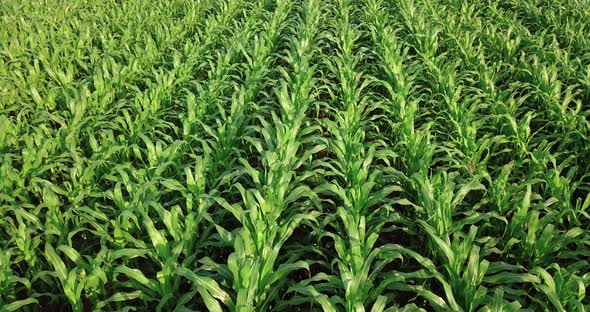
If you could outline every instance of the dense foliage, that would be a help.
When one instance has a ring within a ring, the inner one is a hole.
[[[590,308],[590,2],[586,0],[522,0],[490,1],[430,0],[79,0],[4,1],[0,2],[0,311],[88,311],[92,310],[237,311],[583,311]]]

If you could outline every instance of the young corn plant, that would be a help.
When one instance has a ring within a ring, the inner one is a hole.
[[[224,133],[216,133],[216,129],[210,127],[211,120],[220,116],[216,112],[225,116],[224,104],[233,100],[225,94],[235,91],[235,87],[238,76],[233,71],[245,61],[241,56],[243,42],[248,42],[254,38],[256,29],[260,26],[264,12],[258,5],[243,13],[257,12],[257,15],[249,17],[240,25],[241,29],[232,36],[226,37],[225,50],[219,51],[214,59],[209,59],[206,75],[209,79],[203,82],[193,81],[195,88],[199,91],[197,96],[191,91],[191,87],[183,89],[186,93],[186,114],[181,115],[184,139],[193,144],[187,144],[190,148],[194,148],[194,153],[198,154],[199,166],[202,172],[202,180],[198,182],[205,187],[202,189],[212,196],[218,196],[217,186],[227,180],[223,169],[232,165],[234,157],[230,157],[237,151],[230,147],[226,148],[215,141],[204,139],[209,135],[216,139]],[[212,22],[212,32],[216,29],[218,22]],[[224,15],[219,20],[227,21]],[[263,5],[264,1],[257,4]],[[209,43],[210,39],[205,38]]]
[[[38,300],[31,297],[24,299],[16,299],[16,291],[22,287],[30,287],[30,281],[26,279],[18,277],[18,275],[14,275],[14,273],[10,266],[12,262],[11,259],[12,256],[10,251],[2,250],[2,254],[0,257],[0,293],[2,296],[0,303],[2,306],[3,311],[16,311],[28,305],[38,304]],[[20,284],[23,286],[18,286]]]
[[[431,104],[431,109],[435,114],[436,124],[444,126],[440,131],[442,135],[453,133],[450,142],[441,147],[448,155],[447,159],[470,175],[486,175],[485,165],[489,156],[488,150],[493,141],[488,138],[477,139],[477,129],[482,122],[475,119],[477,112],[481,106],[477,94],[471,94],[465,91],[463,80],[467,79],[467,73],[457,71],[458,62],[447,62],[448,54],[439,54],[438,50],[444,46],[439,41],[439,32],[434,32],[426,39],[416,35],[413,45],[425,64],[425,74],[428,78],[424,80],[429,86],[431,97],[427,104]],[[413,26],[406,29],[410,32],[423,32],[429,29],[438,29],[438,27],[431,26],[423,19],[411,16],[411,9],[407,9],[408,13],[404,17]],[[447,107],[440,107],[439,103],[443,104]],[[426,5],[431,6],[427,1]]]
[[[291,213],[282,220],[281,216],[290,205],[296,205],[300,199],[304,204],[314,200],[314,195],[293,173],[304,164],[297,154],[302,141],[314,142],[314,127],[308,128],[303,124],[306,111],[310,97],[313,69],[309,67],[307,51],[312,43],[309,37],[314,35],[313,28],[309,34],[303,29],[304,42],[294,42],[298,65],[297,70],[294,82],[288,75],[280,90],[276,92],[281,109],[281,120],[274,112],[272,116],[274,127],[260,118],[261,126],[257,130],[262,138],[258,141],[253,137],[248,138],[260,154],[260,158],[264,171],[259,171],[253,168],[245,158],[239,158],[244,167],[244,173],[251,178],[255,188],[247,189],[236,183],[236,188],[240,191],[244,207],[220,202],[243,226],[228,239],[233,244],[234,250],[227,260],[227,269],[233,278],[231,287],[235,292],[235,311],[251,311],[270,308],[270,301],[278,296],[277,289],[272,287],[280,284],[288,273],[294,270],[307,267],[306,262],[284,263],[275,268],[275,264],[281,247],[300,222],[311,217],[303,214]],[[268,37],[254,45],[253,56],[249,61],[252,69],[245,82],[247,89],[242,89],[240,102],[247,104],[254,99],[262,78],[257,76],[269,71],[267,68],[270,55],[276,45],[288,12],[292,9],[292,2],[284,1],[279,3],[272,18],[268,22],[265,27]],[[319,145],[307,151],[301,158],[305,159],[323,148]],[[245,111],[234,112],[232,107],[233,117],[240,117]],[[287,88],[287,82],[293,82],[292,91]],[[243,121],[235,120],[237,127]],[[317,12],[317,6],[309,9]],[[265,43],[270,43],[270,47],[263,47]]]
[[[256,7],[245,10],[241,1],[234,1],[225,6],[222,12],[208,23],[201,38],[203,43],[198,46],[198,51],[191,51],[187,58],[197,65],[201,62],[210,69],[206,72],[206,81],[191,80],[184,90],[186,94],[186,113],[181,114],[180,119],[182,123],[185,140],[190,141],[190,136],[198,132],[200,125],[206,118],[206,114],[216,110],[219,99],[228,100],[221,97],[232,87],[231,81],[236,79],[231,70],[238,66],[234,63],[239,53],[240,45],[250,40],[253,35],[253,30],[259,20],[255,18],[248,18],[241,23],[230,23],[242,8],[246,14],[260,10]],[[207,59],[201,59],[207,50],[215,46],[218,40],[225,49],[218,49],[216,53]],[[222,36],[231,26],[239,26],[240,30],[231,36]],[[195,74],[200,67],[187,69],[189,75]]]
[[[481,305],[489,301],[487,294],[488,290],[483,284],[484,277],[490,263],[484,259],[480,260],[480,247],[474,243],[477,231],[477,227],[471,226],[469,232],[463,237],[457,234],[453,235],[453,240],[447,235],[442,237],[436,233],[434,228],[424,222],[420,222],[431,239],[442,260],[444,270],[442,274],[438,272],[432,272],[437,278],[442,280],[448,305],[444,305],[438,308],[457,310],[474,311]]]
[[[131,176],[122,168],[119,172],[119,179],[125,182],[125,192],[130,195],[129,199],[125,198],[120,182],[116,185],[114,191],[108,194],[119,210],[115,220],[111,222],[114,228],[114,243],[122,250],[141,250],[141,254],[151,261],[149,267],[134,268],[137,263],[133,262],[119,265],[114,269],[115,277],[129,280],[129,284],[140,290],[138,294],[146,301],[159,301],[155,309],[160,310],[176,306],[175,298],[183,278],[193,281],[207,307],[214,309],[219,307],[218,301],[229,304],[229,296],[219,288],[217,282],[206,276],[199,275],[191,271],[195,263],[196,252],[200,250],[198,233],[208,233],[201,229],[201,222],[206,221],[212,222],[206,211],[213,202],[211,198],[204,198],[203,185],[196,185],[195,176],[202,178],[202,164],[197,163],[194,171],[186,168],[186,182],[160,176],[170,164],[165,158],[176,156],[174,152],[179,147],[162,150],[159,144],[155,145],[145,138],[148,149],[148,159],[153,161],[153,171],[127,169]],[[175,204],[161,201],[170,193],[181,195],[187,202]],[[145,238],[145,240],[133,238],[138,236]],[[118,295],[125,297],[126,293],[122,292]],[[153,180],[144,180],[151,175]]]
[[[545,305],[548,301],[556,311],[585,311],[586,309],[582,303],[586,295],[586,289],[588,286],[588,280],[577,275],[576,272],[572,272],[567,268],[563,268],[555,263],[545,269],[541,267],[536,267],[533,271],[541,278],[543,282],[536,285],[537,291],[544,294],[546,298],[545,300],[538,300],[540,305]],[[589,266],[587,262],[577,262],[576,269]],[[552,270],[553,274],[550,273]]]
[[[361,30],[350,21],[357,9],[351,1],[344,0],[336,3],[330,9],[336,14],[337,18],[333,26],[333,33],[327,37],[338,49],[336,57],[327,64],[336,82],[333,86],[333,101],[338,108],[329,119],[324,119],[325,127],[331,136],[329,150],[335,155],[335,159],[323,165],[328,168],[334,179],[319,187],[317,191],[324,196],[336,198],[334,229],[322,230],[321,236],[333,239],[337,257],[334,261],[337,266],[339,276],[319,274],[293,289],[311,297],[322,306],[325,311],[335,311],[339,306],[346,311],[363,311],[368,307],[372,307],[372,311],[381,311],[385,308],[388,298],[375,291],[379,273],[387,263],[396,258],[396,252],[392,251],[386,256],[388,246],[374,248],[381,229],[387,220],[382,212],[387,209],[387,196],[394,191],[402,188],[394,185],[381,189],[377,188],[382,172],[374,167],[373,160],[378,157],[387,157],[378,151],[379,143],[366,143],[365,138],[365,131],[370,113],[382,104],[371,103],[369,97],[362,95],[369,81],[359,68],[365,52],[357,48]],[[329,287],[336,293],[330,297],[317,291]],[[374,208],[379,211],[370,214],[370,209]]]
[[[381,79],[379,83],[387,89],[387,98],[392,104],[384,106],[392,117],[388,119],[391,123],[393,141],[396,146],[395,151],[405,163],[403,172],[409,177],[419,174],[424,176],[428,175],[429,168],[432,162],[435,146],[431,141],[428,123],[419,128],[416,124],[418,112],[418,104],[420,99],[415,96],[416,86],[415,81],[419,68],[405,65],[409,58],[409,47],[404,47],[396,41],[397,31],[388,22],[388,15],[384,13],[385,5],[380,1],[369,1],[367,5],[367,14],[372,19],[369,25],[373,41],[376,47],[376,53],[379,60]]]
[[[240,134],[249,129],[249,125],[254,119],[248,117],[250,112],[257,107],[256,103],[266,84],[266,80],[272,73],[270,65],[277,51],[281,32],[285,29],[288,15],[291,5],[290,1],[281,1],[269,17],[270,12],[261,13],[266,20],[260,25],[254,24],[259,33],[253,28],[251,32],[243,32],[245,42],[252,40],[249,45],[239,44],[237,51],[229,51],[230,53],[241,52],[245,60],[240,69],[242,83],[234,87],[229,104],[216,103],[217,112],[212,115],[215,119],[206,123],[201,123],[205,133],[212,138],[205,141],[212,154],[211,158],[217,160],[212,176],[217,176],[227,171],[233,171],[233,163],[227,159],[233,159],[232,155],[240,151],[237,147],[240,143]],[[264,7],[266,1],[261,1],[258,7]]]

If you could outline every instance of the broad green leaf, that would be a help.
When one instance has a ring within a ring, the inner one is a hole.
[[[23,310],[25,306],[33,304],[37,304],[39,303],[37,299],[33,298],[26,298],[28,299],[19,300],[9,303],[0,308],[0,311],[5,312],[3,311],[9,312],[14,311],[18,311]]]

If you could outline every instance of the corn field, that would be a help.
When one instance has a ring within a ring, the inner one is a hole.
[[[357,311],[590,311],[590,0],[254,0],[45,0],[33,1],[5,0],[0,2],[0,311]]]

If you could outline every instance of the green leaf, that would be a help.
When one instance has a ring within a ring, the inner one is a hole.
[[[77,263],[80,258],[80,254],[74,249],[68,246],[64,245],[60,245],[58,248],[58,250],[59,250],[65,254],[72,262]]]
[[[134,280],[143,286],[150,290],[156,292],[154,293],[159,293],[160,291],[158,283],[154,280],[147,278],[143,273],[143,272],[137,269],[133,269],[123,265],[120,265],[115,268],[113,272],[115,273],[119,273],[123,274],[129,278]]]
[[[45,256],[49,262],[53,265],[54,269],[57,274],[57,276],[61,282],[65,285],[68,276],[68,272],[64,263],[61,259],[57,254],[51,245],[47,243],[45,246]]]
[[[28,299],[18,300],[5,305],[0,308],[0,312],[7,312],[18,311],[23,310],[23,307],[27,305],[33,304],[37,304],[39,303],[37,299],[31,298],[26,298]]]
[[[142,291],[140,290],[135,290],[137,291],[129,292],[130,293],[122,292],[118,292],[114,294],[106,300],[100,301],[97,303],[96,308],[97,310],[101,310],[112,302],[121,302],[145,297]]]
[[[193,282],[198,286],[201,287],[215,298],[227,305],[231,304],[231,299],[229,295],[222,289],[216,281],[209,277],[199,275],[192,271],[182,267],[181,267],[176,270],[176,274],[184,277]]]
[[[160,182],[163,186],[170,190],[177,191],[181,191],[181,192],[185,190],[185,188],[179,181],[171,179],[164,179],[160,180]]]
[[[373,305],[371,312],[381,312],[385,309],[387,301],[388,298],[385,296],[379,296]]]
[[[531,274],[525,273],[521,273],[503,272],[501,273],[484,277],[484,281],[487,283],[497,284],[514,283],[531,283],[538,284],[542,281],[536,276]]]

